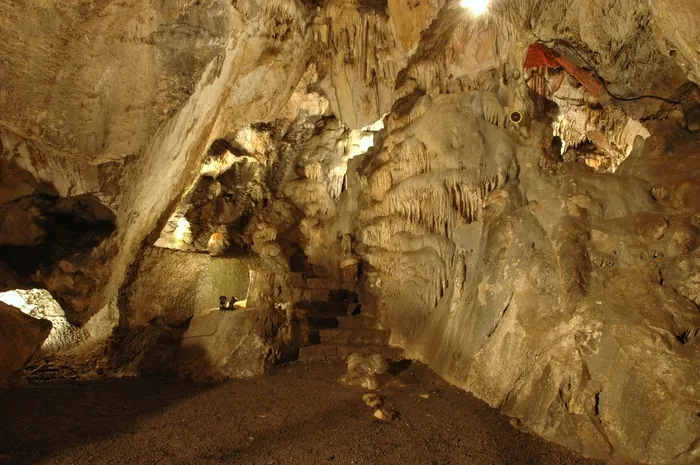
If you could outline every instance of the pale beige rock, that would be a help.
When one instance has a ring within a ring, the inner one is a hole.
[[[346,0],[333,0],[324,9],[321,17],[317,18],[314,32],[316,41],[331,51],[328,61],[320,65],[320,71],[327,76],[321,84],[329,100],[333,111],[349,128],[358,129],[372,124],[391,108],[392,92],[397,75],[407,62],[407,56],[397,45],[392,26],[385,12],[372,7],[359,9],[354,2]]]
[[[364,403],[368,406],[372,408],[377,408],[381,407],[382,403],[383,403],[381,398],[378,394],[372,393],[366,393],[368,394],[364,394],[362,398]]]
[[[429,26],[434,19],[439,9],[444,5],[444,1],[434,0],[417,2],[410,0],[388,0],[388,11],[395,29],[397,38],[403,49],[408,52],[413,51],[419,44],[422,32]]]
[[[389,421],[393,420],[398,417],[398,415],[395,411],[388,409],[378,409],[375,411],[373,416],[377,419],[385,421]]]
[[[23,367],[40,347],[51,331],[52,325],[50,321],[34,318],[24,314],[18,309],[0,301],[0,339],[1,343],[0,348],[0,386],[5,386],[10,380],[10,376]]]
[[[551,173],[539,169],[540,148],[490,118],[482,99],[450,96],[437,98],[423,115],[386,137],[382,151],[372,156],[380,162],[364,161],[378,168],[365,171],[364,203],[358,204],[358,254],[373,267],[373,274],[365,276],[366,289],[379,303],[379,317],[392,332],[391,342],[406,347],[407,355],[427,362],[443,376],[521,421],[521,426],[590,456],[662,463],[690,464],[696,460],[699,431],[693,417],[700,400],[687,386],[697,384],[697,341],[700,316],[694,303],[674,296],[673,285],[691,298],[695,296],[692,278],[683,284],[680,277],[694,269],[688,253],[694,251],[698,232],[688,212],[698,211],[694,197],[684,195],[696,184],[689,179],[698,167],[698,142],[672,126],[651,128],[652,136],[620,166],[619,175],[598,174],[581,164],[561,164]],[[482,143],[467,142],[468,151],[453,142],[452,127],[462,134],[481,134]],[[665,200],[655,202],[650,193],[651,184],[668,190]],[[658,265],[667,262],[668,282],[660,281]],[[674,155],[669,154],[666,136],[674,140]],[[444,173],[454,169],[454,179]]]

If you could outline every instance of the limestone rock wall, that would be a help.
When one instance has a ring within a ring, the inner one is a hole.
[[[0,7],[4,40],[0,52],[4,63],[0,78],[5,85],[0,95],[2,100],[3,158],[13,160],[64,197],[91,192],[116,214],[116,234],[73,260],[74,266],[68,271],[53,264],[37,280],[66,302],[71,321],[82,323],[114,297],[125,276],[125,272],[147,235],[152,232],[172,203],[193,179],[209,144],[237,122],[263,120],[285,104],[306,67],[306,9],[302,4],[281,2],[214,2],[157,2],[131,1],[119,6],[103,2],[90,2],[78,4],[5,3]],[[60,297],[68,288],[58,283],[85,279],[86,300],[71,302]],[[29,50],[33,60],[24,59]]]
[[[236,297],[241,300],[245,299],[248,289],[250,268],[256,266],[257,260],[245,258],[219,258],[200,253],[189,253],[161,248],[149,247],[143,251],[129,273],[131,278],[120,295],[119,307],[122,327],[132,327],[156,324],[177,327],[185,326],[193,315],[219,308],[219,296]]]
[[[379,303],[384,326],[392,330],[392,342],[406,348],[407,354],[427,362],[443,376],[518,419],[535,433],[595,457],[630,458],[647,463],[692,463],[697,460],[700,428],[696,415],[700,400],[695,392],[700,321],[692,275],[698,233],[693,200],[684,194],[695,186],[697,138],[674,124],[660,125],[646,143],[641,142],[615,175],[598,173],[583,164],[563,162],[541,169],[542,146],[537,143],[538,132],[552,130],[533,124],[529,138],[489,122],[481,103],[491,97],[478,92],[437,97],[409,124],[388,134],[380,151],[366,155],[359,172],[359,201],[355,214],[358,251],[366,264],[365,297]],[[660,161],[673,164],[659,170]]]
[[[534,40],[559,41],[561,50],[580,65],[594,67],[616,95],[634,100],[619,102],[638,118],[659,110],[659,100],[635,100],[640,93],[654,93],[675,99],[658,86],[664,81],[673,92],[685,77],[676,48],[692,63],[692,52],[684,48],[658,5],[596,2],[592,7],[585,2],[497,2],[486,17],[474,19],[455,2],[364,2],[337,0],[317,8],[307,2],[223,2],[218,0],[157,3],[134,0],[118,7],[104,2],[51,5],[40,2],[2,4],[3,60],[2,81],[0,127],[3,156],[61,197],[91,194],[115,214],[116,233],[73,258],[71,269],[50,262],[34,280],[51,290],[66,307],[70,320],[81,324],[113,298],[124,279],[126,270],[149,233],[163,226],[177,199],[194,180],[207,150],[215,140],[246,124],[269,121],[285,106],[313,57],[319,73],[318,89],[324,93],[334,114],[350,129],[362,128],[380,119],[397,101],[447,92],[481,89],[495,91],[505,112],[526,107],[528,100],[523,95],[522,50]],[[67,296],[69,282],[82,282],[80,294],[91,297]],[[505,113],[490,115],[503,121]],[[666,43],[680,43],[671,50]]]

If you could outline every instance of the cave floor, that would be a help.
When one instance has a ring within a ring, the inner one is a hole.
[[[336,381],[345,370],[345,364],[293,364],[281,367],[268,376],[216,384],[200,384],[186,380],[151,378],[93,381],[58,381],[17,387],[0,395],[0,464],[66,465],[71,464],[223,464],[298,465],[329,464],[464,465],[509,464],[553,465],[602,463],[581,458],[565,449],[515,429],[505,417],[470,395],[448,384],[423,365],[415,363],[402,371],[380,390],[388,407],[399,413],[398,419],[387,422],[373,418],[373,410],[362,402],[363,388],[345,386]]]

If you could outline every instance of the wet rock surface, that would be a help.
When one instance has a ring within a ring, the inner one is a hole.
[[[468,394],[446,383],[424,366],[416,364],[398,374],[396,383],[379,391],[387,404],[386,408],[401,414],[392,421],[378,420],[362,399],[365,389],[342,386],[337,380],[346,368],[344,364],[299,364],[279,368],[269,376],[216,384],[197,384],[187,380],[155,379],[85,382],[59,382],[14,389],[0,397],[0,407],[4,420],[0,425],[0,458],[9,465],[66,465],[72,463],[128,463],[293,465],[337,463],[346,465],[383,464],[389,465],[446,463],[576,465],[602,463],[576,457],[567,450],[515,429],[506,418]]]

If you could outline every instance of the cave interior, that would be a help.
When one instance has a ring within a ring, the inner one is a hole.
[[[0,327],[0,463],[58,465],[78,463],[253,464],[700,464],[700,0],[222,0],[45,2],[0,0]]]

